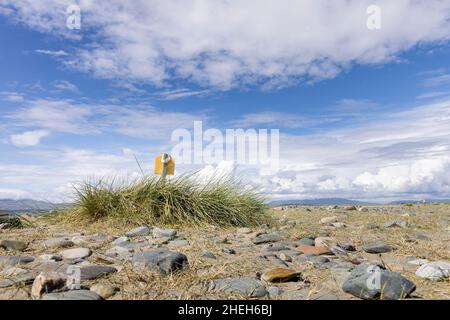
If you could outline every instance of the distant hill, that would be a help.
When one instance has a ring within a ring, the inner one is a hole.
[[[450,203],[450,199],[426,199],[420,200],[414,199],[416,200],[399,200],[391,202],[389,203],[392,204],[398,204],[415,203]]]
[[[269,202],[269,205],[275,206],[292,205],[313,205],[311,206],[318,205],[360,205],[375,204],[367,202],[360,201],[340,198],[320,198],[318,199],[314,199],[292,200],[277,200]]]
[[[43,211],[49,211],[54,209],[63,208],[68,206],[68,204],[53,204],[49,202],[33,200],[31,199],[14,200],[12,199],[0,199],[0,210],[9,211],[20,212],[20,211],[24,212]]]

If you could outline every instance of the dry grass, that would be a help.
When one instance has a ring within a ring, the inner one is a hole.
[[[152,224],[156,223],[165,224],[183,224],[187,222],[194,224],[209,224],[223,226],[255,226],[267,220],[266,209],[264,198],[248,185],[243,184],[232,177],[211,180],[200,184],[192,177],[195,175],[185,175],[170,180],[166,180],[150,176],[128,183],[100,180],[85,183],[76,189],[77,195],[76,205],[60,217],[65,218],[72,222],[86,221],[90,223],[98,221],[112,220],[120,224],[133,225]]]

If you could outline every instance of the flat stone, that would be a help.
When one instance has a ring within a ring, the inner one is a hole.
[[[279,245],[270,245],[263,249],[268,252],[276,252],[290,250],[290,248],[285,246]]]
[[[337,244],[337,240],[335,238],[331,237],[319,237],[315,239],[315,246],[318,247],[327,245],[329,246],[333,246]]]
[[[304,253],[304,254],[311,255],[321,255],[332,254],[331,250],[328,247],[324,246],[314,247],[316,246],[299,246],[296,248],[295,249]]]
[[[177,231],[173,229],[166,229],[154,228],[152,231],[152,233],[153,237],[160,238],[162,237],[171,238],[175,237],[177,233]]]
[[[296,246],[315,246],[315,240],[310,238],[304,238],[298,241],[296,241]]]
[[[67,280],[67,276],[60,273],[54,272],[42,272],[35,278],[32,286],[31,293],[31,297],[38,299],[45,293],[49,293],[55,290],[62,289],[66,284]]]
[[[7,288],[13,286],[17,284],[23,284],[27,285],[33,283],[34,280],[36,276],[36,273],[31,271],[26,271],[28,272],[18,274],[10,277],[9,278],[0,280],[0,288]]]
[[[183,239],[178,239],[180,240],[173,240],[168,243],[169,246],[174,247],[184,247],[189,245],[189,243],[188,241]]]
[[[346,224],[341,222],[338,222],[330,224],[334,227],[338,229],[346,228]]]
[[[1,240],[0,243],[0,248],[3,248],[7,250],[14,251],[23,251],[27,249],[28,245],[28,244],[22,241],[12,240]]]
[[[299,280],[301,277],[301,273],[293,270],[282,268],[276,268],[264,273],[261,277],[261,279],[267,282],[272,282],[277,283],[286,282],[294,280]]]
[[[363,250],[368,253],[374,254],[378,254],[385,253],[389,252],[393,250],[392,246],[389,245],[381,242],[376,242],[378,243],[367,244],[362,247]]]
[[[296,261],[300,263],[307,263],[307,262],[311,263],[316,266],[322,266],[330,262],[330,259],[327,258],[322,256],[309,255],[305,255],[297,259]]]
[[[282,240],[282,238],[277,234],[264,234],[257,236],[253,241],[253,243],[257,245],[260,244],[277,242]]]
[[[72,247],[75,243],[72,241],[66,238],[53,238],[44,241],[44,246],[47,248],[65,248]]]
[[[111,245],[115,246],[119,246],[124,244],[126,243],[130,243],[130,239],[129,241],[128,237],[124,236],[122,237],[120,237],[111,242]]]
[[[0,256],[0,265],[9,265],[13,266],[16,265],[25,264],[33,262],[35,259],[34,257],[28,256]]]
[[[60,254],[63,258],[64,259],[69,260],[82,259],[87,257],[91,255],[91,250],[87,248],[76,248],[72,249],[68,249],[60,252]]]
[[[227,293],[240,295],[246,297],[250,297],[259,298],[264,297],[267,293],[266,287],[256,280],[251,278],[224,278],[210,281],[209,290],[212,291],[219,291]]]
[[[80,268],[81,274],[80,273],[82,282],[83,281],[88,280],[93,280],[109,274],[117,272],[117,269],[111,266],[105,265],[90,265],[88,266],[84,266]]]
[[[383,266],[369,263],[363,263],[365,264],[358,265],[351,273],[348,278],[342,286],[343,291],[353,295],[362,299],[371,300],[377,299],[396,300],[406,298],[416,289],[415,284],[398,273],[392,272],[385,270]]]
[[[450,277],[450,263],[448,262],[443,261],[439,261],[437,262],[433,262],[427,263],[423,265],[416,271],[416,275],[422,278],[425,278],[430,280],[437,281],[445,279],[449,277]]]
[[[90,287],[90,291],[94,292],[95,293],[105,300],[111,297],[118,291],[119,291],[118,288],[110,285],[100,284],[94,284],[94,285]]]
[[[141,236],[145,236],[150,235],[152,231],[151,228],[150,228],[146,226],[140,226],[142,227],[138,227],[131,230],[126,233],[126,236],[131,237]]]
[[[126,259],[132,257],[134,250],[135,249],[132,249],[120,246],[116,246],[112,248],[107,250],[104,254],[110,257],[117,257],[121,259]]]
[[[73,290],[71,291],[64,292],[58,293],[53,293],[45,294],[42,296],[42,300],[102,300],[101,296],[94,292],[89,290]]]
[[[384,228],[406,228],[410,226],[408,222],[404,221],[394,220],[389,222],[384,225]]]
[[[176,271],[188,269],[189,266],[187,257],[183,254],[178,252],[174,252],[166,250],[155,250],[153,251],[147,251],[140,253],[134,254],[132,261],[133,265],[137,268],[159,273],[164,276]]]

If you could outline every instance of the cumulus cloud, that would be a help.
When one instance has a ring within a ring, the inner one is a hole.
[[[38,130],[36,131],[29,131],[19,134],[11,135],[10,140],[13,145],[20,147],[35,146],[39,144],[42,138],[46,137],[51,133],[45,130]]]
[[[79,1],[82,14],[82,33],[75,33],[65,27],[66,9],[72,2],[67,0],[59,1],[4,0],[0,6],[0,13],[40,31],[64,37],[86,36],[80,48],[64,59],[67,65],[93,74],[98,77],[131,82],[146,82],[161,86],[166,80],[176,78],[224,90],[241,85],[261,85],[265,87],[277,87],[300,82],[308,82],[332,78],[355,64],[376,64],[397,59],[402,52],[418,45],[448,40],[450,35],[450,3],[446,1],[379,0],[375,1],[347,0],[328,1],[264,0],[237,1],[215,0],[156,0],[126,3],[116,0],[106,2],[83,0]],[[382,29],[377,31],[367,29],[367,7],[374,4],[382,8]]]

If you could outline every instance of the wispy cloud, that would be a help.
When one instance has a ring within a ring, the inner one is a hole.
[[[53,82],[53,87],[58,90],[65,91],[77,92],[78,91],[78,87],[74,84],[66,80],[58,80]]]
[[[52,50],[38,49],[33,52],[44,55],[46,55],[54,57],[63,57],[68,55],[68,53],[62,50]]]

